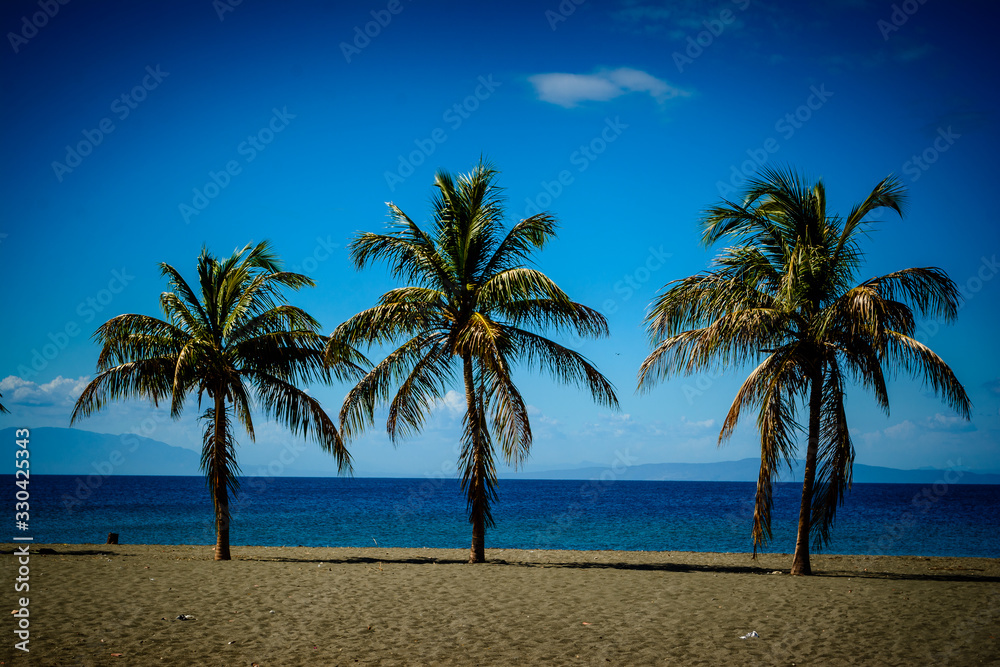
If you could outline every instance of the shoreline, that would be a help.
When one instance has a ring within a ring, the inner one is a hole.
[[[745,560],[748,568],[773,570],[759,563],[773,564],[774,560],[787,559],[790,567],[793,552],[758,552],[756,558],[748,551],[631,550],[627,549],[493,548],[486,546],[487,563],[517,563],[539,559],[545,562],[573,562],[577,555],[591,555],[622,556],[625,562],[632,560],[631,555],[643,560],[662,557],[665,562],[678,562],[688,559],[693,563],[721,559]],[[415,555],[420,554],[429,561],[450,562],[464,562],[469,552],[468,547],[455,548],[447,547],[326,546],[290,545],[256,545],[230,543],[233,560],[268,560],[278,552],[290,552],[286,556],[316,552],[329,553],[331,562],[354,557],[369,558],[378,553]],[[56,551],[56,555],[73,555],[75,551],[121,550],[123,554],[133,548],[142,553],[158,550],[198,553],[196,559],[214,560],[214,544],[186,544],[132,543],[110,544],[94,542],[66,543],[40,543],[27,543],[33,555],[39,550]],[[815,568],[816,563],[838,564],[838,572],[843,571],[844,562],[883,561],[887,564],[926,561],[981,561],[980,565],[1000,564],[1000,557],[905,554],[858,554],[815,552],[810,555]],[[12,549],[26,545],[21,542],[5,542],[0,549],[0,555],[11,555]],[[491,556],[502,557],[495,561]]]
[[[791,555],[688,552],[535,550],[487,549],[487,563],[468,565],[468,549],[232,546],[233,561],[213,563],[213,545],[39,544],[30,546],[30,654],[15,650],[13,634],[0,648],[4,664],[167,665],[438,664],[1000,664],[1000,559],[958,557],[813,555],[813,577],[789,577]],[[2,560],[11,610],[18,606],[13,584],[18,568],[15,545],[5,544]],[[754,630],[759,638],[739,639]]]

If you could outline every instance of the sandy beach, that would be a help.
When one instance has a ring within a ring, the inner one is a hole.
[[[15,649],[14,616],[7,623],[0,659],[6,665],[421,665],[519,665],[542,664],[621,665],[961,665],[1000,664],[1000,559],[847,556],[814,556],[816,576],[796,579],[787,574],[791,559],[787,554],[766,554],[755,561],[745,554],[658,552],[487,550],[489,564],[469,566],[465,550],[353,548],[233,547],[234,561],[212,562],[211,546],[113,545],[55,545],[32,545],[30,560],[30,653]],[[21,595],[12,590],[19,566],[9,544],[2,557],[7,603],[14,610]],[[739,639],[754,630],[759,638]]]

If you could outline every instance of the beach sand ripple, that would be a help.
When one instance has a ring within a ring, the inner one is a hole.
[[[6,665],[260,665],[837,665],[1000,665],[1000,559],[855,556],[813,556],[814,577],[789,577],[790,556],[669,552],[487,550],[488,564],[468,566],[465,550],[354,548],[233,547],[233,562],[212,562],[211,546],[111,545],[33,545],[31,559],[30,654],[15,649],[12,631],[0,647],[0,659]],[[18,567],[10,545],[1,559],[5,581],[13,582]],[[18,597],[11,582],[7,596],[12,610]],[[739,639],[754,630],[759,638]],[[43,546],[56,553],[36,554]]]

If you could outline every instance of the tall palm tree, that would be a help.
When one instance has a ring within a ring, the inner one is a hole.
[[[953,281],[939,268],[908,268],[855,284],[863,256],[858,240],[867,233],[871,213],[887,207],[901,216],[905,189],[895,177],[886,178],[844,218],[827,215],[825,190],[821,181],[810,187],[793,171],[770,169],[749,183],[743,203],[724,202],[709,209],[702,219],[706,247],[726,238],[733,244],[718,255],[711,270],[672,282],[653,302],[645,323],[654,349],[640,367],[639,388],[646,389],[673,373],[694,373],[716,367],[760,361],[740,388],[718,436],[720,445],[731,436],[742,413],[756,407],[761,446],[761,465],[757,486],[753,530],[754,552],[771,538],[770,517],[773,484],[783,462],[791,466],[801,425],[796,422],[798,406],[808,404],[807,443],[803,488],[792,574],[810,574],[809,541],[811,532],[819,545],[828,540],[835,513],[851,483],[854,452],[844,409],[846,382],[853,379],[872,392],[878,405],[888,414],[887,376],[901,370],[921,378],[963,417],[970,418],[970,401],[947,363],[915,338],[914,312],[951,321],[956,317],[960,296]]]
[[[234,427],[238,421],[252,441],[255,437],[251,411],[255,405],[266,415],[286,425],[294,433],[314,438],[324,450],[333,454],[341,472],[350,471],[350,456],[333,420],[324,411],[318,401],[296,385],[303,383],[360,378],[364,359],[342,345],[327,351],[327,338],[318,333],[319,323],[301,309],[285,303],[283,288],[295,290],[315,283],[304,275],[282,271],[280,262],[267,241],[246,246],[225,260],[216,259],[204,248],[198,259],[198,292],[171,265],[163,263],[159,266],[172,291],[161,294],[159,302],[167,320],[136,314],[118,315],[101,326],[94,336],[103,345],[97,364],[98,375],[87,385],[75,406],[70,423],[99,411],[109,400],[145,397],[155,404],[169,399],[172,418],[180,417],[187,395],[197,393],[199,407],[205,395],[211,403],[202,416],[205,423],[201,462],[214,503],[217,538],[215,560],[230,560],[230,527],[229,494],[238,492],[239,475]]]
[[[494,525],[490,507],[496,496],[494,439],[498,440],[504,461],[515,466],[526,460],[532,441],[528,410],[511,374],[517,363],[547,371],[556,380],[586,387],[597,402],[617,409],[617,398],[609,381],[582,355],[540,335],[536,330],[571,331],[583,337],[607,336],[607,321],[597,312],[572,300],[544,273],[525,265],[533,254],[555,236],[555,219],[547,213],[536,214],[505,229],[503,199],[495,180],[498,173],[482,160],[472,172],[455,180],[446,172],[436,174],[432,229],[424,232],[400,208],[388,203],[391,221],[389,234],[360,233],[350,246],[352,258],[358,270],[376,261],[387,261],[394,277],[408,284],[383,294],[377,305],[359,313],[333,331],[330,344],[402,344],[381,361],[348,393],[341,414],[341,431],[350,438],[374,423],[375,407],[388,403],[387,433],[393,442],[420,429],[428,413],[460,376],[464,388],[466,408],[459,464],[472,528],[471,563],[485,561],[485,531]]]
[[[1,403],[0,406],[0,413],[8,413],[9,415],[9,410],[5,408]],[[0,398],[2,398],[2,394],[0,394]]]

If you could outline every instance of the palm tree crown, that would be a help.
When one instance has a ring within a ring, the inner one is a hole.
[[[671,283],[654,301],[645,323],[654,348],[639,370],[639,388],[645,390],[674,373],[695,373],[717,367],[758,363],[741,387],[727,415],[719,437],[720,444],[731,436],[743,411],[755,409],[762,448],[752,537],[756,549],[771,538],[770,517],[772,486],[782,464],[791,466],[796,450],[796,433],[802,428],[794,419],[799,405],[808,404],[808,441],[804,485],[793,573],[809,574],[808,543],[811,530],[819,543],[826,541],[837,509],[850,482],[854,453],[843,404],[846,382],[856,381],[872,392],[878,405],[888,413],[887,377],[899,370],[919,376],[964,418],[970,417],[970,400],[948,365],[915,337],[915,312],[949,321],[955,319],[960,297],[953,282],[941,268],[910,268],[856,283],[863,256],[858,241],[867,231],[870,213],[886,207],[901,215],[905,189],[893,176],[884,180],[844,218],[828,215],[822,181],[808,187],[793,171],[765,169],[761,177],[750,181],[742,204],[726,201],[706,211],[702,221],[706,247],[726,238],[733,244],[721,251],[710,270]]]
[[[390,233],[360,233],[350,246],[353,262],[360,269],[376,261],[388,261],[394,277],[408,284],[383,294],[377,305],[352,317],[331,335],[331,345],[386,344],[404,341],[350,390],[341,412],[342,432],[351,437],[373,423],[376,406],[388,404],[387,430],[391,441],[419,430],[431,408],[460,377],[466,393],[466,410],[460,463],[473,531],[471,562],[482,562],[485,528],[494,525],[489,505],[497,497],[493,439],[498,439],[504,461],[515,466],[524,460],[533,442],[527,407],[511,376],[514,366],[521,364],[543,370],[559,381],[584,386],[600,404],[618,407],[613,387],[585,357],[535,332],[543,329],[594,337],[607,336],[607,323],[598,312],[572,301],[549,277],[525,264],[555,235],[555,220],[547,213],[534,215],[505,230],[503,201],[493,168],[481,162],[471,173],[455,180],[445,172],[436,174],[432,229],[424,232],[402,210],[390,203]]]
[[[328,339],[318,333],[319,324],[303,310],[283,302],[282,289],[298,289],[315,284],[304,275],[284,271],[267,241],[241,249],[222,261],[203,250],[198,260],[196,292],[173,266],[163,263],[160,270],[173,290],[162,294],[159,301],[167,320],[136,314],[123,314],[108,320],[94,335],[102,346],[97,366],[98,374],[86,387],[75,406],[70,423],[95,413],[112,400],[146,397],[156,405],[169,399],[171,417],[180,417],[187,396],[196,393],[200,407],[204,395],[212,402],[203,415],[205,428],[201,463],[215,504],[218,539],[216,559],[229,559],[229,492],[237,492],[239,470],[235,455],[234,420],[240,424],[252,441],[255,436],[251,411],[255,406],[267,416],[285,424],[294,433],[311,437],[335,457],[341,471],[350,471],[350,457],[339,432],[318,401],[299,388],[298,384],[356,378],[362,374],[363,358],[341,345],[332,359],[324,355]]]

